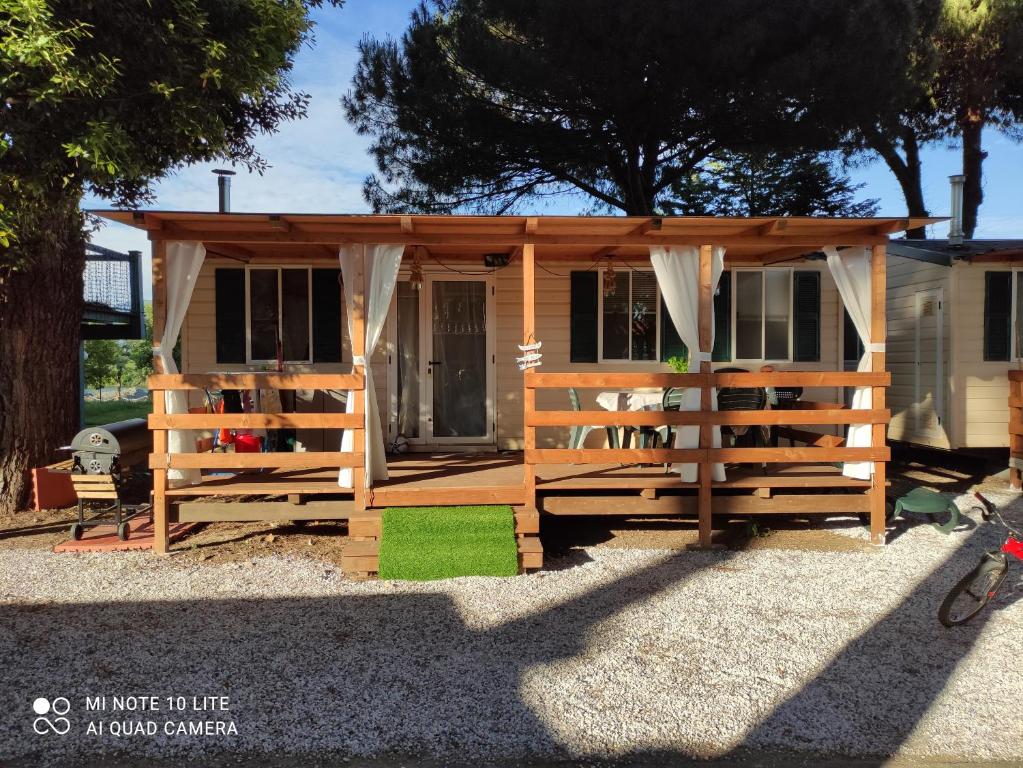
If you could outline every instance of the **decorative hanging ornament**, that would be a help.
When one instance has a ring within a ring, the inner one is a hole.
[[[413,262],[410,269],[410,281],[411,287],[415,290],[421,290],[424,282],[423,272],[418,248],[413,252]]]
[[[603,295],[605,298],[615,296],[616,292],[616,275],[613,264],[613,262],[610,258],[603,276]]]
[[[540,350],[542,346],[542,342],[536,341],[533,343],[517,346],[525,354],[521,357],[516,358],[519,370],[524,370],[542,365],[542,354]]]

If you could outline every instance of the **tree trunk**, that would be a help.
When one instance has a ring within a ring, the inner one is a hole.
[[[963,231],[966,239],[972,239],[977,225],[979,208],[983,200],[982,181],[982,164],[987,154],[982,148],[982,138],[983,120],[974,117],[972,112],[961,122],[962,142],[962,162],[964,179],[963,202]]]
[[[28,261],[23,268],[2,274],[0,293],[0,515],[23,509],[29,502],[30,487],[29,470],[61,458],[54,449],[67,444],[78,429],[79,342],[83,303],[84,234],[77,196],[55,192],[30,223],[19,221],[17,248]]]
[[[907,212],[910,217],[925,217],[929,215],[925,205],[922,187],[922,165],[919,152],[919,142],[915,132],[910,126],[902,125],[895,136],[880,131],[872,125],[864,130],[868,146],[881,156],[895,176],[901,188],[907,207]],[[926,239],[926,232],[924,226],[906,231],[906,237],[910,239]],[[900,143],[904,157],[899,154]]]

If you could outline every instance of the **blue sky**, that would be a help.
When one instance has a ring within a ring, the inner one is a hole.
[[[257,145],[271,167],[262,177],[240,171],[233,181],[232,208],[236,211],[265,212],[359,212],[369,210],[361,194],[362,179],[375,168],[367,150],[369,141],[356,135],[345,121],[338,100],[348,90],[357,58],[356,46],[363,36],[401,35],[415,0],[348,0],[342,10],[327,8],[316,13],[316,44],[298,55],[292,79],[296,87],[312,95],[307,118],[284,126],[278,134],[258,138]],[[1023,167],[1023,147],[990,130],[984,137],[989,156],[985,163],[985,202],[981,209],[977,237],[1023,237],[1023,201],[1019,181]],[[218,201],[211,164],[183,168],[156,185],[156,209],[215,210]],[[934,147],[923,152],[924,189],[927,205],[934,215],[945,215],[949,209],[948,176],[960,170],[959,154],[954,148]],[[904,215],[905,205],[897,182],[880,160],[851,170],[853,181],[864,184],[859,196],[879,199],[881,215]],[[119,250],[149,250],[145,234],[126,226],[108,224],[92,236],[94,242]],[[584,208],[582,199],[570,196],[543,211],[574,213]],[[931,236],[946,236],[947,224],[934,226]],[[103,200],[87,199],[86,207],[109,207]]]

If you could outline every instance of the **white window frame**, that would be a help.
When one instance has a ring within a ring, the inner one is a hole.
[[[278,291],[278,329],[282,330],[283,314],[283,283],[281,271],[287,269],[307,271],[308,311],[308,358],[299,360],[283,359],[284,364],[313,364],[314,339],[312,277],[312,265],[276,264],[261,264],[257,265],[246,265],[245,270],[245,348],[247,365],[261,365],[271,363],[276,364],[276,359],[256,359],[252,357],[251,351],[252,331],[251,327],[250,284],[250,276],[252,271],[259,270],[275,270],[278,275],[277,283]]]
[[[794,274],[794,267],[733,267],[730,269],[732,282],[731,289],[731,338],[732,362],[752,364],[788,363],[792,362],[794,325],[793,308]],[[737,335],[737,316],[739,300],[737,291],[738,275],[743,272],[752,272],[767,273],[768,271],[783,272],[788,273],[789,296],[788,307],[788,353],[786,358],[768,358],[763,356],[766,349],[766,302],[767,282],[766,275],[761,280],[761,349],[763,355],[759,358],[738,358]]]
[[[660,364],[662,355],[661,342],[661,310],[662,300],[659,284],[656,285],[656,298],[655,321],[656,327],[655,358],[647,360],[635,360],[631,359],[632,349],[632,325],[631,320],[632,298],[632,272],[641,272],[654,275],[653,269],[640,269],[628,267],[623,270],[614,270],[618,273],[627,272],[629,276],[629,307],[630,317],[628,346],[629,358],[609,358],[604,356],[604,294],[603,290],[605,267],[598,270],[598,363],[608,362],[630,364]]]

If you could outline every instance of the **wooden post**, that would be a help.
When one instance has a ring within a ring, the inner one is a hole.
[[[700,246],[699,299],[699,337],[701,350],[711,350],[713,295],[712,285],[713,245]],[[699,544],[701,548],[710,548],[712,533],[712,464],[705,460],[699,464],[698,475],[699,486],[698,493],[698,516]],[[701,424],[699,446],[707,452],[712,448],[712,427],[708,424]],[[701,412],[711,411],[711,389],[704,386],[701,390]],[[700,363],[699,373],[710,373],[712,369],[711,362],[705,360]]]
[[[522,249],[523,271],[523,345],[535,342],[535,249],[533,243],[523,245]],[[530,425],[536,406],[536,390],[524,386],[523,392],[524,414],[524,447],[526,452],[536,449],[536,427]],[[527,510],[536,510],[536,476],[535,465],[525,458],[523,467],[524,485],[524,504]]]
[[[352,278],[352,335],[351,344],[353,359],[365,355],[365,264],[366,254],[363,246],[363,253],[356,261],[356,266]],[[366,366],[353,365],[353,372],[363,377],[363,389],[353,390],[354,404],[353,413],[363,417],[360,428],[353,430],[353,452],[357,453],[366,453],[366,441],[365,418],[367,393],[365,387]],[[365,464],[353,468],[352,474],[353,482],[354,508],[358,511],[363,511],[367,508],[366,489],[366,477]]]
[[[1017,491],[1023,489],[1023,472],[1018,464],[1023,458],[1023,372],[1016,370],[1008,370],[1009,396],[1008,402],[1009,458],[1009,480],[1010,490]]]
[[[164,333],[167,309],[166,260],[166,241],[159,240],[152,243],[153,279],[153,347],[157,346]],[[154,538],[153,551],[157,554],[167,554],[169,547],[168,513],[167,504],[167,469],[153,469],[153,516]],[[153,430],[153,452],[157,455],[166,455],[168,451],[168,434],[166,429]],[[158,390],[151,393],[154,414],[161,415],[166,414],[166,391]],[[161,359],[154,354],[153,366],[156,373],[165,373]]]
[[[871,265],[871,285],[872,293],[870,342],[876,344],[886,343],[886,247],[882,245],[873,246]],[[886,461],[874,462],[874,471],[870,496],[870,520],[871,542],[878,545],[884,545],[886,537],[885,514],[886,496]],[[886,445],[887,425],[883,423],[873,424],[872,439],[872,447],[882,448]],[[886,388],[882,386],[873,386],[872,391],[871,408],[877,410],[884,409],[886,405]],[[884,372],[886,364],[886,354],[882,352],[871,352],[871,372]]]

